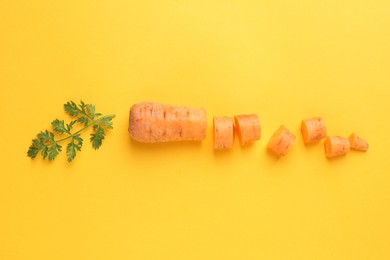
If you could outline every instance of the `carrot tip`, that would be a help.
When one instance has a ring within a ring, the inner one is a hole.
[[[369,147],[369,145],[366,141],[356,134],[354,133],[352,133],[349,138],[349,142],[350,142],[351,149],[358,151],[367,151]]]

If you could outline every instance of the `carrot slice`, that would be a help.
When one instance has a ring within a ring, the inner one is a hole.
[[[214,149],[225,149],[232,148],[234,139],[233,119],[229,117],[214,117],[213,121],[214,131]]]
[[[352,134],[351,134],[349,138],[351,149],[361,151],[367,151],[369,146],[367,142],[359,136],[354,133]]]
[[[260,119],[259,118],[256,114],[246,114],[242,115],[238,115],[234,116],[235,123],[235,127],[237,131],[238,137],[241,145],[249,144],[254,142],[255,141],[260,139],[261,133]]]
[[[133,105],[130,109],[129,122],[129,132],[132,138],[140,142],[150,143],[174,141],[183,141],[187,140],[196,141],[200,141],[204,140],[206,136],[207,122],[206,114],[204,108],[192,108],[181,106],[167,105],[158,103],[144,102]]]
[[[301,121],[301,130],[303,139],[305,144],[316,142],[326,137],[327,134],[326,127],[325,123],[323,119],[319,117],[315,117],[313,118],[309,118]]]
[[[281,126],[272,136],[268,144],[268,148],[272,151],[279,156],[285,156],[294,144],[296,138],[295,135],[290,132],[285,126]]]
[[[330,158],[346,154],[350,151],[350,143],[348,139],[346,138],[341,137],[337,136],[330,136],[325,139],[324,145],[325,153],[328,158]]]

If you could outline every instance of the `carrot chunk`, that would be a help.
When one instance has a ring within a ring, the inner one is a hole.
[[[269,149],[279,156],[285,156],[294,144],[296,138],[295,135],[290,132],[285,126],[281,126],[272,136],[268,144],[268,149]]]
[[[235,126],[238,136],[241,145],[249,144],[254,142],[255,141],[260,139],[261,133],[260,119],[259,118],[256,114],[246,114],[242,115],[238,115],[234,116]]]
[[[146,102],[133,105],[130,109],[129,122],[129,133],[133,139],[140,142],[151,143],[159,142],[180,141],[190,140],[191,141],[200,141],[204,140],[206,136],[207,122],[206,114],[204,108],[191,108],[182,106],[168,105],[158,103]]]
[[[325,139],[324,145],[325,153],[328,158],[332,158],[338,156],[343,155],[349,152],[350,150],[350,143],[348,139],[346,138],[341,137],[337,136],[330,136]]]
[[[323,119],[319,117],[315,117],[313,118],[309,118],[301,121],[301,130],[303,139],[305,144],[316,142],[326,137],[327,134],[326,127],[325,123]]]
[[[351,149],[361,151],[367,151],[369,146],[367,142],[359,136],[354,133],[352,134],[351,134],[349,138],[350,144]]]
[[[214,117],[213,119],[214,133],[214,149],[228,149],[233,147],[234,135],[233,119],[229,117]]]

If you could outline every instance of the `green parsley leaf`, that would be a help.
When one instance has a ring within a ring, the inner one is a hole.
[[[27,155],[28,156],[34,159],[42,149],[43,145],[38,139],[33,139],[32,141],[32,145],[30,146],[28,150]]]
[[[91,105],[92,104],[88,104],[86,105],[88,113],[93,120],[95,116],[95,106]]]
[[[77,105],[77,104],[72,101],[68,101],[70,102],[67,102],[64,106],[65,111],[71,116],[73,117],[77,117],[81,111],[80,110]]]
[[[53,127],[53,131],[61,135],[62,134],[65,132],[69,132],[67,128],[65,128],[64,120],[60,120],[56,119],[54,121],[53,120],[51,124]]]
[[[42,150],[41,154],[44,160],[45,158],[46,160],[46,158],[48,155],[48,151],[49,147],[48,146],[44,146]]]
[[[91,120],[87,117],[82,116],[80,117],[79,117],[77,121],[85,126],[87,126],[90,121]]]
[[[91,127],[93,128],[93,133],[90,138],[93,148],[97,149],[102,145],[102,141],[105,137],[105,129],[113,129],[112,119],[116,116],[114,115],[103,116],[101,113],[97,113],[94,105],[86,104],[82,101],[77,105],[74,101],[69,101],[64,106],[65,112],[68,114],[76,119],[65,124],[64,120],[55,119],[51,124],[53,128],[53,133],[47,130],[41,132],[37,134],[37,138],[33,139],[31,144],[27,152],[27,156],[33,159],[37,157],[40,153],[44,160],[45,159],[54,160],[62,150],[62,147],[59,143],[70,140],[66,147],[66,153],[68,162],[72,162],[74,159],[78,151],[81,151],[83,140],[80,136],[80,133]],[[84,128],[72,133],[73,126],[77,123],[83,124]],[[55,133],[61,135],[66,134],[67,136],[61,139],[56,139],[54,134]]]
[[[112,129],[113,127],[112,118],[106,117],[105,118],[101,118],[103,119],[101,120],[104,125],[107,129]]]
[[[73,120],[75,121],[72,121],[68,124],[66,124],[66,128],[69,133],[71,131],[74,124],[77,123],[77,120]]]
[[[62,149],[62,146],[57,144],[58,143],[54,143],[49,149],[48,159],[50,160],[54,160],[55,158],[59,153]]]
[[[68,158],[67,160],[68,162],[72,162],[76,155],[76,151],[81,151],[81,147],[82,147],[83,140],[80,136],[79,134],[75,135],[74,135],[71,141],[67,146],[67,153],[66,153]]]
[[[99,147],[102,145],[102,141],[105,137],[105,132],[103,128],[98,124],[97,124],[93,126],[94,132],[91,136],[90,140],[92,144],[92,146],[95,150],[100,148]]]

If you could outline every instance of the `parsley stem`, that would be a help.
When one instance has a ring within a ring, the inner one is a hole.
[[[73,136],[78,134],[91,126],[101,121],[102,119],[107,118],[111,118],[111,119],[115,118],[115,114],[113,114],[109,115],[103,116],[95,120],[94,120],[86,126],[72,134],[66,137],[55,141],[55,143],[58,143],[66,140],[73,137]]]

